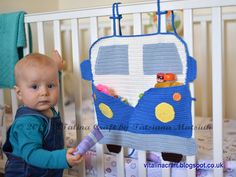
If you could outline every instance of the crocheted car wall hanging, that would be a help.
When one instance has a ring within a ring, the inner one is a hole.
[[[131,35],[127,36],[116,33],[116,22],[120,23],[121,16],[118,11],[118,3],[114,3],[112,11],[113,28],[113,35],[100,38],[91,45],[89,53],[89,59],[85,60],[81,63],[82,78],[92,81],[92,89],[95,108],[98,124],[104,137],[100,142],[103,144],[110,144],[123,146],[141,150],[147,150],[180,154],[187,155],[194,155],[196,152],[196,145],[195,141],[192,137],[192,123],[191,106],[193,99],[190,92],[189,83],[196,79],[196,62],[189,54],[186,42],[175,32],[160,33],[160,22],[158,26],[158,32],[153,34],[137,35]],[[160,21],[160,16],[166,12],[160,12],[159,1],[157,14]],[[174,18],[174,12],[171,17]]]

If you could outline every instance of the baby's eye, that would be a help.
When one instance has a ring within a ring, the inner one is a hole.
[[[33,89],[38,89],[40,87],[38,85],[34,84],[30,87]]]
[[[55,84],[50,84],[49,83],[48,88],[54,88],[55,86]]]

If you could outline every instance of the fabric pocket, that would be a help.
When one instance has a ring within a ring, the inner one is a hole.
[[[131,106],[123,102],[118,99],[108,95],[96,90],[94,90],[94,100],[97,117],[99,127],[102,129],[117,130],[127,130],[129,122],[129,118],[130,118],[132,113],[133,113],[134,108]]]
[[[130,119],[128,131],[136,133],[147,134],[158,134],[171,135],[189,138],[192,136],[192,128],[191,105],[192,100],[188,85],[183,85],[181,86],[170,87],[164,88],[152,88],[146,91],[143,96],[139,101]]]

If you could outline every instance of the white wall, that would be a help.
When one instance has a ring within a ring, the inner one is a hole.
[[[58,10],[58,5],[59,7],[58,0],[0,0],[0,13],[7,12],[17,11],[22,10],[27,12],[28,13],[42,12],[49,11],[53,11]]]
[[[121,0],[117,1],[113,0],[0,0],[0,13],[15,11],[23,10],[29,13],[45,12],[52,11],[70,9],[74,9],[87,8],[101,6],[110,6],[115,2],[120,2],[124,4],[131,3],[142,2],[146,2],[148,1],[140,0]]]
[[[70,9],[87,8],[101,6],[110,6],[115,2],[121,2],[123,4],[131,3],[142,2],[147,2],[147,0],[146,1],[142,0],[117,0],[119,1],[113,0],[58,0],[59,2],[59,9]]]

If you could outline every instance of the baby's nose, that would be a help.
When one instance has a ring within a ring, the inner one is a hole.
[[[49,94],[48,89],[47,87],[42,87],[41,90],[41,95],[44,96],[48,96],[48,92]]]

